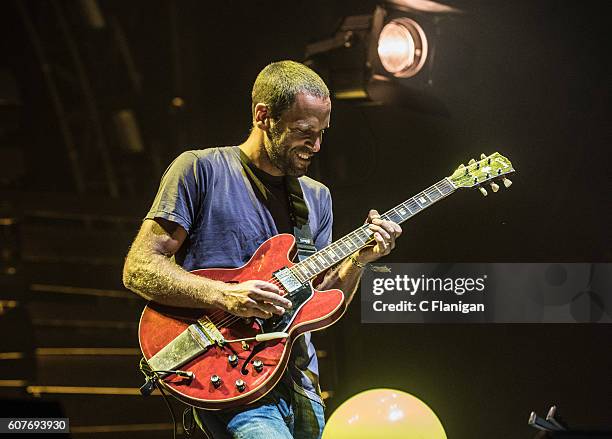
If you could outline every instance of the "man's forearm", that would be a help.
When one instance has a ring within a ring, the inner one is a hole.
[[[183,269],[166,256],[149,252],[143,249],[132,248],[127,257],[123,273],[123,282],[126,287],[145,298],[162,304],[183,307],[219,307],[221,291],[225,283],[192,274]]]
[[[348,258],[341,263],[327,272],[321,283],[315,287],[320,290],[335,289],[339,289],[343,291],[345,295],[345,303],[348,306],[352,300],[357,290],[357,288],[363,272],[363,268],[360,268]]]

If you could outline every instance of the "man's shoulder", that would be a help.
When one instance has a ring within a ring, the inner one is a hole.
[[[221,146],[219,147],[208,147],[200,149],[193,149],[187,150],[181,153],[178,157],[183,157],[183,156],[200,161],[205,161],[212,162],[227,159],[227,157],[236,157],[236,146]]]
[[[174,159],[171,169],[177,170],[182,169],[199,169],[207,173],[213,172],[216,170],[234,168],[239,161],[235,146],[225,146],[221,147],[212,147],[201,149],[195,149],[185,150]]]
[[[322,183],[310,177],[306,176],[299,177],[299,180],[303,189],[310,191],[317,196],[327,196],[330,192],[328,187]]]

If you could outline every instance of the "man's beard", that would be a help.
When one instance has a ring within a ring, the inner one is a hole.
[[[284,175],[300,177],[306,174],[308,166],[303,167],[299,167],[293,157],[294,151],[287,146],[283,145],[282,133],[279,133],[276,129],[276,125],[270,128],[268,137],[270,142],[264,142],[265,149],[272,164],[281,171]]]

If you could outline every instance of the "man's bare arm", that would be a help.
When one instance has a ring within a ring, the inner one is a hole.
[[[278,295],[279,291],[276,286],[267,282],[255,280],[236,284],[228,284],[192,274],[186,271],[172,261],[171,257],[179,250],[187,235],[186,231],[179,225],[173,222],[161,219],[145,220],[131,247],[125,262],[123,273],[123,282],[126,287],[147,299],[163,304],[175,306],[204,308],[209,307],[218,308],[236,315],[247,317],[253,316],[267,318],[273,314],[281,314],[291,305],[290,301]]]

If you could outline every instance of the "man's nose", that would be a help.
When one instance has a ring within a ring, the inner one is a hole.
[[[321,147],[321,139],[322,138],[318,137],[313,145],[311,149],[313,153],[318,153]]]

